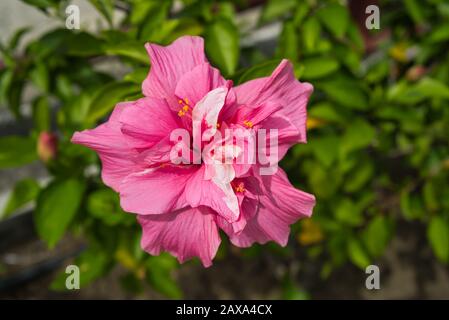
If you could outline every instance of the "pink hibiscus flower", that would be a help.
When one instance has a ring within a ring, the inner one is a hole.
[[[306,142],[306,106],[313,89],[312,85],[296,81],[290,62],[283,60],[270,77],[256,79],[235,87],[221,76],[219,71],[209,64],[205,55],[203,38],[186,36],[180,38],[167,47],[151,44],[145,45],[151,60],[151,69],[142,86],[144,97],[136,101],[119,103],[107,122],[94,129],[75,133],[71,142],[84,145],[96,151],[102,162],[102,178],[105,184],[119,192],[121,205],[124,210],[136,214],[143,231],[141,243],[143,249],[155,256],[167,250],[181,262],[198,256],[206,267],[211,265],[220,243],[219,229],[223,230],[235,246],[244,247],[273,240],[284,247],[287,243],[291,225],[301,218],[310,216],[315,202],[314,196],[296,189],[290,183],[285,173],[275,166],[293,144]],[[251,134],[270,130],[277,136],[258,135],[257,149],[276,156],[265,163],[240,161],[249,151],[250,143],[237,144],[234,136],[226,135],[232,129]],[[184,132],[193,138],[179,140]],[[271,146],[277,147],[274,153]],[[209,150],[202,153],[197,150]]]

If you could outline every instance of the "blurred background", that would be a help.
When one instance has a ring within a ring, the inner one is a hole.
[[[125,1],[103,0],[66,1],[48,0],[1,0],[0,8],[0,298],[118,299],[200,298],[293,299],[445,299],[449,298],[449,65],[449,0],[354,0],[340,1],[311,0],[161,1],[141,0]],[[184,34],[204,36],[209,60],[236,84],[270,74],[283,57],[294,62],[296,77],[314,84],[315,90],[308,107],[308,144],[293,147],[281,164],[295,186],[316,195],[317,203],[313,217],[294,224],[287,248],[272,244],[243,249],[230,246],[224,234],[222,245],[212,267],[205,269],[195,260],[180,266],[170,255],[149,256],[140,249],[140,229],[132,216],[122,212],[116,194],[104,186],[99,178],[100,166],[96,153],[68,142],[74,131],[92,127],[105,120],[116,103],[141,97],[140,85],[149,70],[149,61],[143,45],[146,41],[166,45]],[[65,267],[70,264],[79,265],[81,274],[81,290],[68,291],[65,287]],[[365,268],[372,263],[380,267],[380,290],[367,290]],[[66,18],[79,11],[80,29],[69,29],[77,23]]]

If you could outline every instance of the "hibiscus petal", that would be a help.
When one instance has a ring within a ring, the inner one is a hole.
[[[258,152],[266,155],[270,154],[270,146],[268,142],[270,135],[270,130],[274,129],[277,130],[277,161],[280,161],[285,155],[290,147],[295,144],[301,139],[301,135],[297,128],[288,117],[282,115],[282,111],[280,113],[270,117],[261,123],[260,126],[261,128],[266,130],[266,140],[265,144],[259,144],[259,148]]]
[[[186,185],[185,194],[188,204],[193,207],[203,206],[207,206],[229,221],[235,221],[238,219],[239,213],[231,210],[231,209],[225,201],[227,198],[225,193],[211,180],[205,180],[205,168],[203,165],[191,178]]]
[[[282,105],[278,103],[270,102],[270,101],[262,104],[262,105],[255,107],[247,106],[243,106],[239,107],[235,114],[233,121],[233,123],[239,124],[244,126],[246,121],[250,122],[252,127],[267,119],[271,115],[282,109]]]
[[[131,106],[122,112],[119,119],[122,126],[121,130],[129,146],[138,149],[144,149],[149,148],[170,135],[172,131],[180,126],[177,119],[165,100],[146,97],[138,100]]]
[[[142,248],[153,255],[159,255],[162,251],[166,251],[177,257],[181,264],[185,261],[194,257],[199,257],[205,267],[212,266],[212,260],[216,254],[221,241],[215,219],[213,211],[205,207],[199,207],[197,208],[190,208],[163,215],[152,215],[138,216],[138,220],[142,227],[143,233],[141,243]]]
[[[180,99],[185,99],[186,97],[193,107],[208,93],[212,90],[217,88],[226,86],[227,82],[221,75],[218,69],[214,68],[208,63],[204,63],[197,66],[190,71],[183,75],[177,84],[175,92],[176,96]]]
[[[73,143],[86,146],[98,152],[102,165],[102,179],[106,185],[118,192],[122,180],[134,170],[136,166],[135,159],[138,155],[136,151],[130,148],[127,144],[120,130],[120,124],[118,120],[123,112],[131,106],[132,102],[128,103],[121,103],[116,106],[108,121],[94,129],[90,130],[85,130],[81,132],[75,132],[71,140]]]
[[[184,75],[194,69],[196,66],[208,62],[204,53],[204,42],[201,37],[187,36],[183,36],[174,41],[171,45],[165,47],[154,44],[146,44],[146,48],[151,60],[151,68],[149,74],[142,84],[142,89],[145,96],[157,98],[166,99],[171,107],[175,110],[178,106],[177,100],[175,96],[175,89],[178,82]]]
[[[199,132],[201,128],[203,121],[205,121],[206,126],[210,128],[208,131],[203,133],[202,138],[205,140],[209,140],[215,133],[217,129],[218,116],[221,110],[224,105],[228,90],[224,87],[220,87],[211,91],[204,96],[195,106],[192,113],[192,119],[194,128]]]
[[[315,203],[315,199],[313,195],[304,192],[296,189],[289,183],[287,176],[280,168],[277,173],[271,176],[265,176],[261,178],[264,180],[264,195],[259,196],[260,206],[258,211],[254,218],[248,220],[246,225],[242,232],[234,235],[230,235],[230,239],[233,244],[240,247],[249,247],[255,242],[263,244],[269,241],[274,241],[283,246],[287,244],[290,231],[290,225],[294,223],[299,219],[305,217],[310,217]]]
[[[190,167],[173,166],[169,165],[164,167],[147,169],[141,172],[131,174],[124,179],[120,186],[120,202],[121,206],[125,211],[142,215],[154,215],[168,213],[186,207],[187,203],[184,194],[184,190],[187,182],[197,169]]]
[[[306,142],[306,106],[309,98],[313,90],[313,85],[304,82],[302,83],[295,78],[292,65],[288,60],[283,60],[270,76],[249,81],[235,88],[238,104],[250,106],[257,106],[269,101],[279,104],[283,106],[284,115],[291,120],[291,121],[298,130],[300,134],[298,142]]]

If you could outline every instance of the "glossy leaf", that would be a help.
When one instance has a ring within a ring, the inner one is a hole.
[[[54,247],[63,236],[80,207],[85,188],[84,182],[74,179],[58,180],[53,182],[40,193],[37,202],[34,218],[36,229],[40,238],[46,242],[49,247]]]
[[[221,70],[224,75],[232,75],[235,71],[237,67],[240,53],[239,46],[239,33],[237,28],[228,20],[220,19],[208,26],[205,31],[206,45],[206,49],[208,56],[215,65]]]

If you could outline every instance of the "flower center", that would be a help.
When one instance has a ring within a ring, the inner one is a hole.
[[[181,106],[181,107],[178,112],[178,116],[181,117],[185,116],[187,112],[188,113],[192,109],[190,105],[189,104],[189,100],[186,98],[178,100],[178,102]]]
[[[236,186],[234,186],[234,189],[236,193],[244,193],[246,189],[244,188],[244,184],[245,183],[241,182]]]
[[[253,123],[252,122],[248,120],[244,120],[243,123],[247,128],[251,128],[253,127]]]

